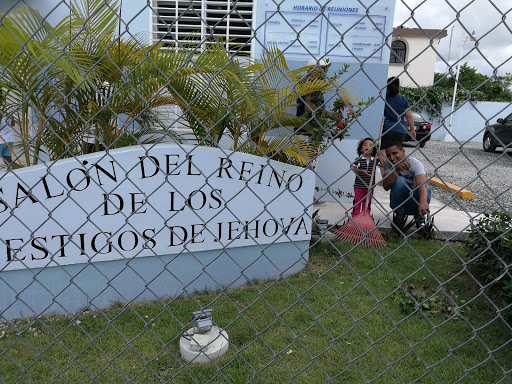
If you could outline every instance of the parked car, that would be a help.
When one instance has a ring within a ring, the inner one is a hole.
[[[428,140],[430,140],[431,134],[430,136],[431,130],[431,124],[424,119],[419,113],[412,111],[411,112],[413,118],[416,134],[416,140],[419,141],[419,145],[422,149]],[[403,142],[413,141],[414,142],[413,138],[409,132]]]
[[[497,147],[505,147],[509,146],[512,142],[512,114],[509,114],[505,119],[501,118],[497,118],[497,123],[490,125],[486,126],[483,138],[483,147],[484,151],[489,152],[494,152]]]

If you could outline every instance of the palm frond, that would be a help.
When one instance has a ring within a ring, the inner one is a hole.
[[[275,160],[303,166],[307,166],[309,163],[316,155],[315,149],[308,141],[307,137],[295,135],[291,136],[284,134],[279,134],[281,135],[272,136],[262,145],[248,139],[243,145],[238,148],[238,151],[264,157],[268,157]]]

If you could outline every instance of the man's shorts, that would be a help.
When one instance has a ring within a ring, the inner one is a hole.
[[[13,155],[11,149],[8,147],[11,147],[12,148],[14,144],[13,142],[8,142],[9,146],[2,142],[0,145],[0,156],[11,156]]]

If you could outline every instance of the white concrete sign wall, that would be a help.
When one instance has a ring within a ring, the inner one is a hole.
[[[19,170],[0,178],[0,271],[34,268],[171,254],[295,241],[310,240],[311,208],[314,190],[314,174],[308,170],[250,155],[204,147],[192,147],[161,144],[153,147],[133,147],[94,154]]]

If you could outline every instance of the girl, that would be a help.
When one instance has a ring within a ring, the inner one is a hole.
[[[354,206],[352,214],[353,217],[359,214],[365,208],[370,210],[370,205],[373,194],[373,187],[369,197],[367,197],[368,192],[369,191],[370,179],[374,161],[378,161],[376,165],[379,165],[379,159],[376,155],[376,150],[373,139],[369,138],[365,138],[358,143],[357,152],[359,156],[352,165],[352,167],[356,174],[354,185]],[[372,187],[375,183],[375,173],[373,174]],[[366,198],[368,198],[368,203],[366,203]]]

